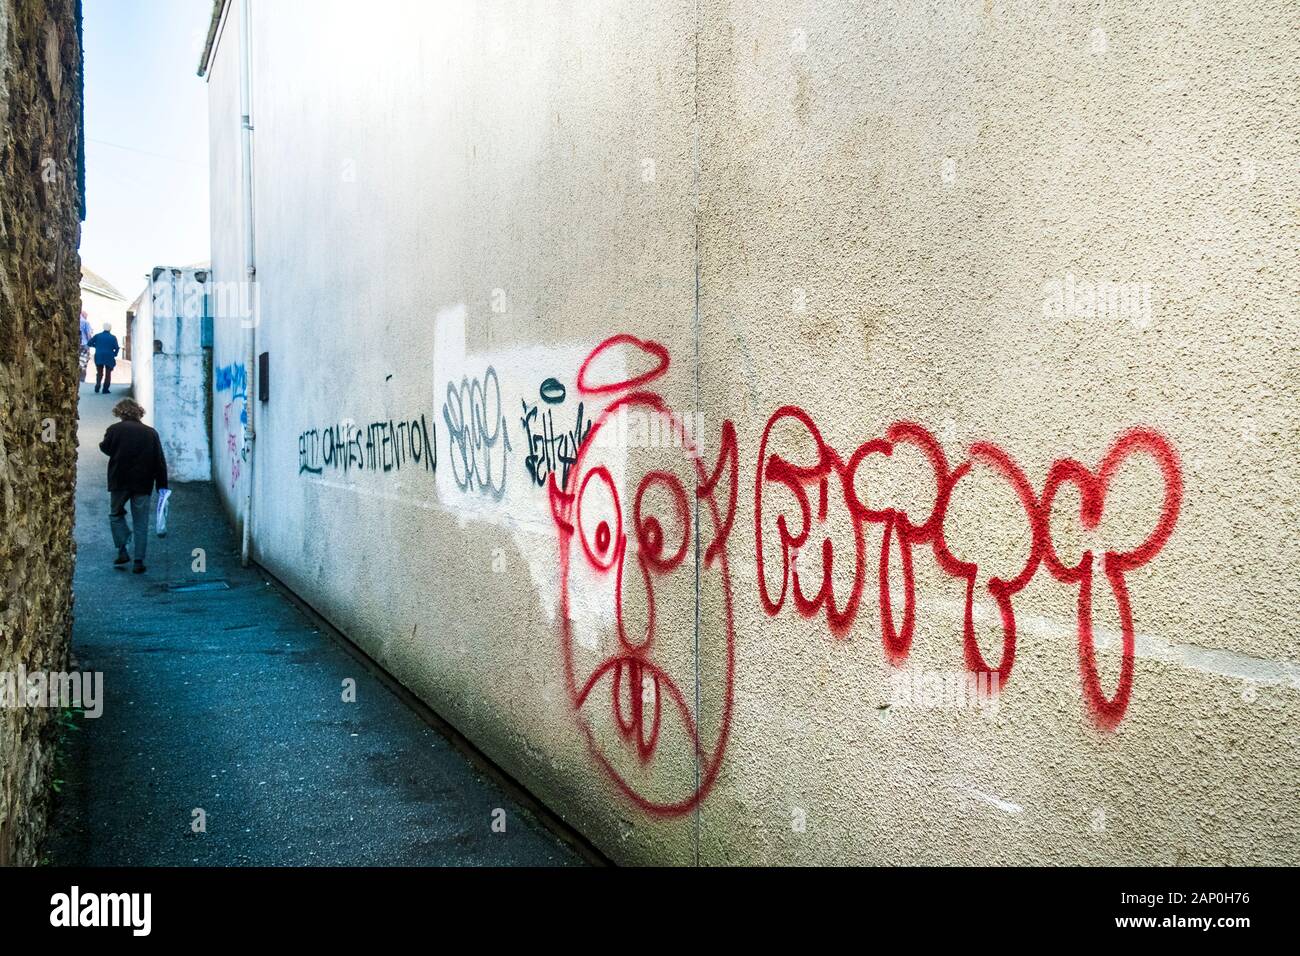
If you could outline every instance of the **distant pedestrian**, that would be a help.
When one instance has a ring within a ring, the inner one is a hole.
[[[93,332],[86,312],[82,310],[79,317],[80,334],[79,361],[80,381],[87,381],[87,373],[90,351],[90,342],[93,336]]]
[[[111,383],[112,371],[116,363],[116,357],[120,350],[118,341],[111,331],[110,323],[104,323],[102,331],[91,338],[88,345],[94,350],[94,359],[96,367],[96,381],[95,392],[100,392],[102,383],[102,392],[108,395]]]
[[[123,566],[131,560],[127,547],[128,540],[133,539],[134,573],[143,573],[150,512],[150,496],[155,486],[160,490],[168,488],[166,460],[158,434],[154,429],[141,422],[145,410],[132,399],[123,399],[114,406],[113,414],[121,420],[107,429],[99,448],[108,456],[108,489],[110,493],[110,524],[114,543],[119,550],[113,566]],[[131,528],[127,528],[126,509],[129,503],[132,515]]]

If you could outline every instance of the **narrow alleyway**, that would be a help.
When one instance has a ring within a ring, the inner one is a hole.
[[[236,542],[210,484],[174,485],[167,538],[151,535],[145,575],[113,569],[104,458],[97,447],[123,388],[106,398],[81,385],[77,488],[74,669],[104,672],[103,715],[76,721],[79,731],[65,732],[60,791],[46,857],[49,863],[88,865],[547,865],[579,863],[580,858],[468,760],[253,569],[240,569]],[[343,682],[356,680],[356,703],[343,702]],[[206,572],[191,570],[196,547],[206,554]],[[207,832],[195,833],[192,824],[202,809]],[[492,828],[499,811],[504,809],[505,833]],[[173,590],[188,582],[208,589]]]

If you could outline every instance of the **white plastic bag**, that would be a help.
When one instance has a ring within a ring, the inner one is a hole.
[[[168,502],[171,493],[169,489],[160,489],[158,492],[155,526],[158,537],[166,537]]]

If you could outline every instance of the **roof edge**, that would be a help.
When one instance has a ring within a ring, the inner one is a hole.
[[[210,20],[204,46],[197,71],[198,77],[205,77],[211,64],[211,58],[215,50],[220,25],[229,0],[213,0],[213,10]]]

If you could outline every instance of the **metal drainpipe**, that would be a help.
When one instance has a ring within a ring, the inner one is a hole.
[[[252,550],[253,488],[255,445],[254,410],[256,355],[256,328],[260,318],[256,285],[256,259],[253,190],[251,101],[252,97],[251,64],[251,0],[241,0],[240,15],[240,53],[241,65],[240,84],[241,130],[243,157],[241,174],[244,210],[246,279],[251,307],[251,316],[247,318],[245,376],[246,385],[245,412],[247,420],[245,431],[246,466],[244,473],[246,487],[241,542],[241,566],[249,565]]]

